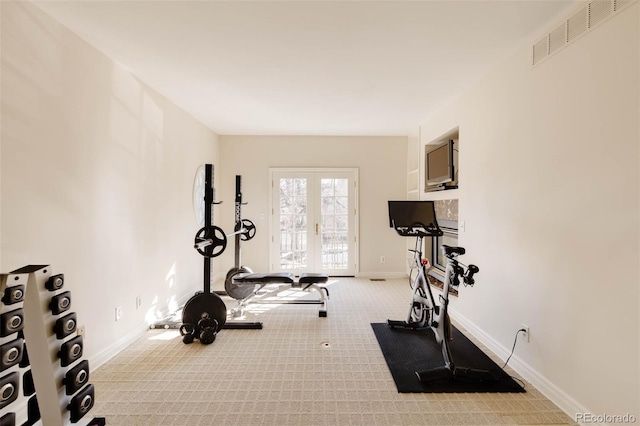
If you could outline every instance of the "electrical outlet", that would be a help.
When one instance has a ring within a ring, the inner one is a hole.
[[[385,260],[385,256],[380,256],[380,263],[385,263],[386,259]]]
[[[77,335],[80,336],[85,335],[85,326],[83,325],[81,326],[77,326],[76,329]]]
[[[122,318],[123,314],[123,307],[121,306],[117,306],[115,310],[115,320],[118,321]]]
[[[525,324],[521,324],[521,325],[520,329],[525,331],[521,332],[522,337],[528,344],[530,341],[530,331],[529,326]]]
[[[137,296],[136,299],[136,309],[139,309],[142,305],[142,296]]]

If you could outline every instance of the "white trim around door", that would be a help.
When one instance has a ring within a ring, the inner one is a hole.
[[[296,274],[304,272],[314,272],[337,276],[355,276],[358,271],[358,213],[358,168],[270,168],[269,177],[271,182],[270,207],[271,217],[269,231],[269,268],[270,272],[292,272]]]

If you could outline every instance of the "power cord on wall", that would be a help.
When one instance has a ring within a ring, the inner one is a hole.
[[[507,365],[509,361],[514,353],[517,342],[518,334],[521,332],[526,333],[527,329],[521,328],[516,333],[514,340],[514,342],[511,353],[502,367],[502,369],[506,368]],[[516,377],[510,376],[513,379],[519,382],[523,388],[524,390],[525,386],[525,385],[523,381]]]
[[[515,350],[515,346],[516,348],[518,334],[521,332],[526,333],[526,329],[522,328],[516,332],[516,336],[515,337],[514,342],[511,353],[507,359],[505,363],[502,367],[503,370],[507,365]]]

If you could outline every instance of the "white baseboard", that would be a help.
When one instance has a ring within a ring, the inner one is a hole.
[[[145,334],[145,332],[149,330],[149,325],[146,321],[133,327],[130,332],[120,338],[109,346],[90,358],[89,360],[92,370],[95,370],[101,366],[134,342]],[[196,293],[192,291],[178,298],[178,305],[182,306]],[[169,315],[168,311],[164,314]]]
[[[356,274],[356,278],[374,278],[395,279],[402,279],[407,277],[406,272],[360,272]]]
[[[92,370],[95,370],[105,363],[138,339],[149,329],[149,325],[145,322],[135,327],[125,335],[109,346],[101,351],[90,359],[89,360]]]
[[[550,400],[568,415],[571,419],[575,420],[577,413],[589,413],[590,411],[579,403],[557,386],[529,365],[515,355],[509,360],[509,366]],[[465,317],[459,313],[452,310],[450,312],[453,320],[457,322],[474,337],[477,339],[502,360],[505,361],[512,351],[502,345],[481,329]]]

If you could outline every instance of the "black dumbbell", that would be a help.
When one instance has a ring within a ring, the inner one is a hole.
[[[49,278],[45,284],[45,288],[50,291],[54,291],[58,290],[62,288],[64,284],[64,274],[56,274],[58,275],[53,275]]]
[[[64,386],[65,384],[65,391],[67,395],[72,395],[84,386],[88,382],[89,378],[89,364],[87,360],[82,360],[79,364],[68,371],[65,375],[63,381]]]
[[[25,285],[16,285],[18,286],[7,287],[2,298],[2,302],[6,305],[9,305],[21,302],[24,300]]]
[[[20,338],[13,341],[11,341],[0,346],[0,371],[3,371],[17,364],[21,361],[23,354],[24,340]]]
[[[19,331],[24,328],[24,310],[21,308],[0,315],[0,337],[5,337],[11,334]]]
[[[56,295],[52,297],[49,307],[53,315],[58,315],[66,311],[70,308],[71,304],[71,294],[69,291],[65,291]]]
[[[94,398],[95,394],[93,385],[89,383],[83,390],[73,397],[67,407],[70,412],[70,420],[73,424],[77,422],[94,406]]]
[[[14,372],[0,379],[0,408],[3,408],[11,403],[17,399],[19,391],[19,378],[20,376],[18,372]]]
[[[61,362],[61,366],[65,367],[71,364],[82,356],[83,350],[83,340],[82,336],[77,336],[69,340],[61,345],[61,349],[58,353],[58,357],[60,358]]]
[[[70,313],[56,320],[54,327],[54,331],[58,340],[61,340],[73,333],[76,329],[77,322],[77,318],[76,313]]]

